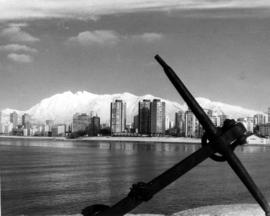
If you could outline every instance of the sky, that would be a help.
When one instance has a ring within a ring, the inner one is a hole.
[[[101,0],[0,0],[0,109],[9,108],[21,110],[27,110],[44,98],[67,91],[87,91],[98,94],[106,94],[128,92],[138,95],[150,94],[182,103],[182,100],[154,58],[157,53],[168,63],[196,97],[204,97],[209,99],[260,111],[265,111],[270,105],[270,1],[266,0],[195,0],[165,0],[161,1],[147,0]]]

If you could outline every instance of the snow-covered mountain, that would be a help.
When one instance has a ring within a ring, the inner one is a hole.
[[[164,99],[150,95],[138,96],[128,93],[99,95],[84,91],[79,91],[73,94],[70,90],[63,93],[54,95],[48,98],[42,100],[37,104],[28,110],[24,111],[9,109],[2,110],[2,119],[8,118],[9,114],[15,110],[20,115],[26,113],[30,114],[33,121],[38,122],[45,122],[45,120],[51,119],[55,121],[55,123],[67,123],[71,122],[73,114],[78,113],[90,113],[91,111],[101,117],[101,123],[108,123],[110,116],[110,103],[116,99],[121,99],[125,101],[127,105],[127,122],[132,122],[134,117],[138,112],[138,102],[144,99],[152,99],[156,98],[166,102],[166,114],[170,120],[174,120],[175,111],[176,112],[180,110],[184,111],[188,108],[186,105]],[[223,114],[223,113],[228,115],[232,118],[251,116],[262,112],[247,109],[237,106],[230,105],[219,102],[214,102],[205,98],[196,98],[200,105],[204,108],[213,110],[216,115]]]

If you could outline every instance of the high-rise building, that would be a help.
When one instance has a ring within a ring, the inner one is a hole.
[[[258,134],[261,136],[268,137],[270,137],[270,123],[266,123],[268,124],[262,124],[258,126],[259,128]]]
[[[270,123],[270,107],[268,107],[268,123]]]
[[[213,123],[216,127],[220,127],[221,125],[221,121],[220,116],[211,116],[210,118]]]
[[[29,130],[30,128],[30,115],[26,113],[24,115],[23,113],[22,120],[22,124],[24,127],[24,128]]]
[[[49,133],[50,132],[52,131],[53,124],[54,126],[54,121],[52,120],[47,120],[45,122]]]
[[[72,128],[72,132],[82,131],[86,131],[90,124],[90,116],[85,113],[79,114],[77,113],[73,115]]]
[[[185,137],[196,137],[197,129],[197,125],[198,123],[196,118],[192,111],[189,108],[185,113]]]
[[[18,124],[18,114],[16,112],[12,112],[10,115],[10,122],[13,124],[13,128],[17,128]]]
[[[116,135],[114,134],[125,132],[126,124],[126,103],[121,100],[117,99],[115,101],[111,103],[110,121],[111,131],[112,135]]]
[[[139,111],[138,109],[139,117],[139,123],[138,121],[139,127],[139,133],[142,134],[150,134],[151,120],[151,114],[150,109],[151,101],[149,100],[144,100],[139,102]]]
[[[100,130],[100,117],[96,116],[92,116],[94,117],[91,117],[89,129],[88,134],[90,136],[97,136],[99,134]]]
[[[247,131],[253,133],[254,131],[254,121],[253,117],[247,117],[246,120],[246,127]]]
[[[230,118],[229,117],[229,116],[225,114],[221,114],[223,115],[219,115],[220,121],[220,126],[222,127],[225,120]]]
[[[165,130],[171,129],[171,123],[170,119],[168,115],[165,115]]]
[[[0,124],[4,125],[12,123],[10,121],[10,114],[6,114],[0,111]]]
[[[176,135],[179,136],[184,136],[185,134],[185,116],[183,112],[181,111],[179,111],[175,113],[175,126],[174,126],[176,130]]]
[[[266,116],[263,114],[258,114],[254,115],[254,125],[259,125],[267,123],[266,122]]]
[[[213,115],[213,110],[209,109],[204,109],[204,112],[211,118]]]
[[[151,135],[156,136],[164,135],[165,133],[165,102],[161,102],[159,99],[155,99],[151,102],[150,107],[151,117],[151,126],[150,124]]]
[[[133,128],[135,133],[138,133],[139,123],[139,116],[137,115],[135,115],[133,119]]]
[[[188,137],[195,137],[199,138],[203,136],[204,132],[204,130],[202,126],[199,122],[195,115],[194,114],[189,108],[185,113],[185,136]],[[208,109],[204,109],[205,112],[209,117],[211,119],[213,118],[212,113],[213,113],[212,110]]]

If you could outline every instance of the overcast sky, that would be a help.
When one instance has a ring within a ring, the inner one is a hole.
[[[159,1],[147,0],[101,0],[0,0],[0,109],[9,107],[15,109],[26,110],[44,98],[55,94],[70,90],[74,92],[85,90],[97,94],[129,92],[138,95],[151,94],[171,100],[182,102],[180,98],[160,67],[154,60],[154,55],[158,54],[170,64],[195,96],[263,111],[270,105],[270,0],[222,0],[218,1],[204,0],[165,0]]]

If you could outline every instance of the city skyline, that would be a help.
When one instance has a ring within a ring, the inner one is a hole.
[[[83,113],[75,113],[72,118],[72,122],[67,124],[63,122],[59,123],[55,123],[54,120],[47,120],[42,123],[34,122],[30,115],[26,113],[20,116],[15,112],[9,113],[8,119],[4,120],[1,111],[0,114],[0,134],[20,136],[46,136],[76,138],[82,136],[100,136],[104,135],[119,136],[163,136],[167,135],[172,136],[181,136],[194,138],[195,137],[199,138],[203,136],[204,132],[202,127],[193,112],[189,109],[174,112],[175,116],[174,122],[168,118],[168,123],[167,125],[166,102],[155,98],[152,100],[148,100],[144,99],[137,102],[137,112],[133,117],[133,123],[126,123],[126,102],[119,99],[114,99],[110,104],[110,124],[100,124],[101,119],[96,112],[95,116],[93,110],[89,110],[89,114]],[[256,114],[251,117],[247,116],[239,118],[234,118],[234,122],[241,122],[250,135],[254,133],[257,135],[265,137],[269,137],[270,131],[270,112],[266,115],[262,114]],[[232,118],[224,114],[218,115],[211,109],[204,109],[205,112],[216,127],[221,127],[225,121]]]
[[[204,97],[230,104],[234,104],[254,110],[264,111],[269,105],[268,97],[270,92],[269,79],[270,33],[269,29],[270,5],[267,1],[254,2],[248,0],[243,2],[238,0],[230,1],[210,2],[201,0],[195,3],[189,0],[184,3],[170,0],[159,3],[152,1],[132,1],[126,4],[123,0],[113,4],[109,1],[95,2],[81,1],[79,5],[76,1],[64,1],[59,2],[38,0],[34,2],[26,0],[24,3],[14,0],[13,3],[0,2],[0,95],[1,99],[0,110],[9,107],[20,110],[25,110],[32,106],[42,99],[59,92],[84,90],[100,94],[105,94],[109,92],[130,92],[137,95],[151,94],[155,96],[182,103],[182,100],[164,74],[161,67],[154,60],[154,54],[160,54],[177,73],[193,94],[197,97]]]

